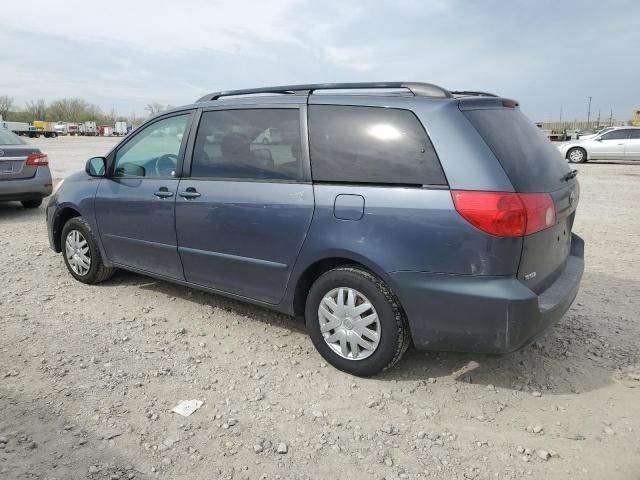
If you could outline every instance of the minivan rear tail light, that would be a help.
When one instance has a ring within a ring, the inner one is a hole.
[[[552,197],[547,193],[525,193],[503,192],[468,191],[452,190],[451,195],[457,212],[470,223],[484,232],[501,237],[518,237],[535,233],[545,229],[555,224],[555,210]]]
[[[48,164],[48,156],[44,154],[32,154],[34,155],[29,155],[26,161],[26,165],[31,166],[47,166]]]

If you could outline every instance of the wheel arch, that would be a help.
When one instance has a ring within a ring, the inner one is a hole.
[[[296,277],[291,287],[291,306],[292,314],[296,316],[303,316],[307,297],[310,289],[313,284],[322,274],[339,267],[352,266],[360,268],[371,273],[380,278],[387,284],[389,288],[393,288],[390,282],[389,276],[378,266],[374,264],[367,259],[345,252],[336,252],[333,254],[318,258],[308,264]]]
[[[64,206],[59,208],[55,215],[53,223],[52,232],[54,244],[54,251],[58,253],[62,252],[62,231],[66,223],[73,218],[82,216],[78,209],[72,206]]]

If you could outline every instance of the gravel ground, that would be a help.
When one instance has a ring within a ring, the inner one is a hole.
[[[397,368],[371,380],[351,377],[324,364],[298,321],[256,307],[124,272],[98,287],[79,284],[65,270],[62,258],[48,250],[43,208],[28,211],[15,204],[0,204],[0,408],[0,479],[275,479],[296,478],[400,479],[533,478],[556,479],[640,479],[640,320],[639,241],[640,165],[589,164],[579,166],[583,194],[575,228],[586,240],[587,267],[579,297],[562,321],[537,343],[516,354],[498,356],[410,351]],[[67,156],[65,146],[87,139],[39,140],[63,173],[81,167],[87,157],[107,152],[111,139],[91,139],[75,154]],[[205,404],[187,419],[170,411],[180,400],[200,399]]]

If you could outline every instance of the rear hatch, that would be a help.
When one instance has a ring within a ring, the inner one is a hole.
[[[560,274],[567,260],[571,245],[571,233],[579,197],[579,185],[577,180],[572,177],[570,168],[559,152],[535,125],[515,106],[515,102],[492,98],[490,99],[468,99],[460,102],[460,109],[492,151],[509,178],[516,192],[521,193],[549,193],[553,200],[556,220],[552,226],[523,238],[523,247],[518,272],[518,279],[538,294],[546,289]]]
[[[40,154],[40,150],[28,146],[6,145],[0,145],[0,181],[9,180],[32,178],[35,174],[37,170],[37,165],[26,165],[27,158],[31,155],[36,155]]]

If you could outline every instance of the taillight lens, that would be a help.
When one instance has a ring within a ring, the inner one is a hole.
[[[519,195],[525,207],[527,216],[527,223],[525,235],[532,234],[550,227],[556,224],[555,210],[555,206],[551,195],[547,193],[522,193],[517,195]]]
[[[47,166],[48,164],[48,156],[44,154],[32,154],[34,155],[29,155],[26,162],[26,165],[31,166]]]
[[[538,232],[555,224],[555,212],[553,200],[548,193],[529,193],[466,191],[455,190],[451,192],[455,207],[459,214],[470,223],[486,233],[502,237],[518,237]]]

